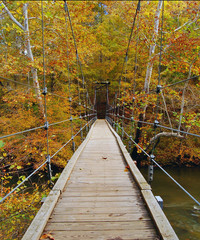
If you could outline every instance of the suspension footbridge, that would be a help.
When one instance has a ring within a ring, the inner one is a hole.
[[[139,0],[136,9],[126,52],[118,85],[118,90],[112,96],[113,104],[110,104],[108,86],[111,81],[96,82],[95,91],[91,94],[95,97],[93,102],[87,88],[91,89],[84,78],[81,62],[78,53],[75,36],[69,11],[66,0],[64,1],[65,19],[66,23],[68,86],[68,96],[66,97],[52,91],[47,90],[46,72],[45,65],[44,24],[43,1],[41,1],[42,43],[43,67],[43,89],[40,88],[39,83],[33,85],[20,82],[6,77],[0,76],[1,81],[22,85],[36,91],[44,101],[42,114],[44,119],[44,124],[18,132],[4,132],[0,139],[15,137],[39,130],[45,130],[46,150],[45,157],[30,174],[1,198],[0,203],[4,202],[11,194],[16,193],[25,182],[46,166],[50,182],[52,178],[51,162],[68,144],[72,144],[74,153],[54,186],[24,235],[22,240],[53,239],[59,240],[63,239],[129,240],[161,239],[168,240],[177,240],[177,236],[158,203],[152,192],[150,184],[153,165],[157,166],[190,197],[191,197],[198,206],[200,203],[166,171],[162,167],[155,159],[154,153],[156,146],[157,129],[166,129],[165,135],[182,137],[188,135],[200,138],[199,134],[190,132],[190,128],[186,131],[180,128],[169,126],[165,123],[159,123],[159,104],[163,89],[192,80],[198,79],[199,76],[190,76],[186,79],[165,86],[161,86],[161,64],[163,49],[163,28],[164,2],[160,1],[160,11],[162,7],[162,22],[161,26],[158,81],[154,90],[145,89],[144,95],[155,94],[155,105],[152,110],[155,114],[154,121],[135,115],[137,96],[135,89],[135,84],[137,68],[137,48],[139,40],[138,35],[136,45],[134,82],[131,88],[131,99],[126,105],[124,101],[127,88],[122,86],[124,76],[126,86],[126,75],[129,50],[135,24],[139,14],[141,1]],[[50,95],[69,101],[67,118],[53,123],[49,118],[47,102]],[[68,140],[52,153],[49,149],[50,136],[49,131],[54,126],[69,122],[67,131],[71,130],[71,134]],[[133,146],[142,152],[150,164],[149,183],[147,183],[137,167],[135,162],[129,154],[123,142],[125,138],[130,144],[130,153]],[[137,129],[141,128],[143,123],[150,126],[154,136],[151,141],[152,149],[144,150],[140,144],[137,135]],[[68,24],[71,30],[76,55],[77,73],[77,78],[70,77],[68,35]],[[97,91],[106,86],[106,93],[103,97],[104,101],[98,109]],[[80,134],[82,142],[76,151],[74,139]],[[83,131],[88,134],[84,140]],[[147,105],[143,107],[145,113]],[[126,122],[128,127],[125,132]],[[6,7],[6,12],[10,13]],[[98,117],[107,119],[97,119]],[[80,77],[78,72],[80,69]]]

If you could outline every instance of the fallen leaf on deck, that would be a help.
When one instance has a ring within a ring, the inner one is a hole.
[[[43,234],[40,239],[41,240],[46,239],[55,240],[53,236],[49,233],[45,234]]]

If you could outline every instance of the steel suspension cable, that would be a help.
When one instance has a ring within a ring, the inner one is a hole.
[[[41,129],[46,127],[46,123],[45,125],[33,128],[18,132],[2,136],[0,136],[0,139],[6,138],[17,135],[25,133],[36,130]],[[51,126],[60,124],[71,120],[69,119],[71,118],[57,122],[53,123],[49,123],[48,126]],[[78,117],[76,118],[74,118],[74,120],[77,119],[75,120],[79,119]],[[93,115],[92,113],[91,115]]]
[[[70,71],[69,64],[69,47],[68,30],[68,25],[66,12],[65,11],[65,15],[66,31],[66,39],[67,55],[67,67],[68,75],[67,73],[68,79],[68,85],[69,97],[70,113],[71,130],[72,146],[73,151],[75,151],[75,147],[74,143],[75,144],[73,140],[73,124],[72,107],[72,102],[71,85]],[[79,94],[78,92],[79,97],[80,98],[79,85],[78,86],[78,90]],[[79,100],[80,103],[80,99],[79,99]]]
[[[134,115],[135,111],[134,113],[135,103],[135,97],[136,81],[137,68],[138,58],[138,53],[139,37],[139,27],[140,15],[138,15],[137,33],[136,36],[136,43],[135,50],[136,48],[135,52],[136,50],[135,55],[135,65],[134,72],[133,87],[133,91],[132,106],[132,119],[134,119]],[[134,121],[132,121],[132,136],[134,133],[133,134],[134,129],[134,125],[135,127]],[[141,9],[137,10],[140,11],[140,10]]]
[[[128,53],[132,37],[134,28],[135,26],[136,18],[138,13],[140,9],[141,0],[138,0],[138,3],[136,9],[135,15],[133,21],[132,27],[131,29],[131,33],[129,39],[127,48],[123,64],[121,74],[119,80],[119,97],[120,95],[120,91],[122,76],[124,71],[125,63],[128,57]]]
[[[47,89],[46,85],[45,66],[45,59],[44,40],[44,18],[43,5],[43,1],[41,1],[42,20],[42,38],[43,56],[43,90],[45,110],[44,115],[45,113],[45,125],[40,127],[36,127],[36,128],[23,131],[18,133],[7,135],[7,137],[26,132],[35,130],[41,128],[45,128],[45,129],[47,132],[46,136],[47,138],[47,157],[45,162],[43,163],[26,178],[11,191],[3,198],[1,199],[0,203],[2,202],[9,196],[17,189],[26,181],[32,176],[47,163],[48,165],[48,169],[50,180],[51,178],[51,171],[50,160],[69,142],[75,137],[79,134],[80,131],[82,131],[82,128],[73,136],[72,137],[66,144],[53,155],[50,158],[49,151],[49,146],[48,133],[48,129],[50,125],[54,125],[60,123],[62,123],[68,120],[66,120],[52,124],[49,125],[48,121],[47,120],[47,103],[46,99]],[[93,118],[86,124],[85,124],[84,128],[92,121],[93,121],[94,118]],[[89,114],[85,117],[91,116],[93,114]],[[88,97],[88,92],[87,95]],[[71,121],[71,116],[70,119]]]
[[[84,76],[83,74],[82,65],[79,57],[78,50],[76,42],[76,40],[72,24],[70,13],[68,7],[67,2],[68,1],[64,0],[64,6],[65,12],[68,16],[69,21],[71,30],[72,31],[72,35],[73,39],[76,52],[77,64],[79,65],[81,74],[82,76],[82,83],[84,86],[85,82]],[[89,99],[91,105],[91,100],[89,97]],[[87,92],[89,91],[86,88]]]
[[[94,118],[92,119],[83,126],[83,128],[78,131],[73,137],[73,138],[69,139],[63,146],[59,149],[50,157],[51,159],[61,151],[64,147],[70,143],[73,139],[75,137],[81,132],[81,130],[85,128],[89,123],[90,122],[96,118]]]
[[[41,91],[43,90],[39,88],[31,85],[29,84],[22,83],[18,81],[11,79],[10,79],[0,76],[0,80],[1,79],[15,83],[17,83],[21,85],[25,86],[29,88],[36,89]],[[56,96],[61,98],[68,99],[67,97],[64,97],[60,95],[53,93],[49,91],[48,90],[48,94]]]
[[[175,83],[164,86],[162,86],[162,89],[168,88],[169,87],[174,86],[181,83],[187,82],[187,81],[195,79],[200,77],[200,75],[196,75],[198,76],[195,76],[188,78],[184,80],[179,81]]]
[[[119,82],[118,96],[120,99],[121,95],[121,86],[122,78],[124,70],[125,65],[126,66],[128,58],[128,54],[130,46],[130,45],[132,38],[133,32],[135,25],[136,20],[138,12],[140,11],[140,5],[141,0],[138,0],[138,1],[134,17],[131,29],[131,32],[129,38],[127,47],[126,52],[123,63],[122,70],[120,75]],[[118,114],[119,116],[119,112],[120,104],[118,104]],[[119,124],[118,117],[117,119],[117,125]],[[122,136],[123,134],[123,129],[122,131]],[[123,122],[122,120],[122,124],[123,126]],[[123,112],[123,109],[122,110]]]
[[[162,59],[163,43],[163,32],[164,16],[164,0],[161,1],[163,1],[162,6],[162,18],[160,36],[160,52],[159,59],[158,80],[157,91],[157,95],[156,112],[155,124],[156,123],[154,126],[154,140],[152,152],[152,157],[154,157],[153,154],[155,150],[156,144],[156,137],[155,139],[157,129],[158,119],[159,103],[160,99],[161,83],[160,85],[161,79],[161,63]]]
[[[45,128],[44,128],[46,131],[47,150],[47,154],[46,158],[48,174],[49,179],[51,180],[52,176],[51,163],[49,147],[49,125],[47,117],[47,90],[46,81],[45,70],[46,72],[45,65],[45,55],[44,38],[44,15],[43,4],[43,0],[41,0],[41,4],[42,20],[42,41],[43,59],[43,92],[42,92],[44,96],[44,100],[45,118]]]
[[[191,195],[187,190],[172,177],[164,168],[153,159],[151,159],[155,165],[161,169],[174,183],[178,186],[194,201],[200,206],[200,202]],[[131,138],[130,137],[128,133],[124,131],[125,135],[129,138],[130,138],[133,143],[148,157],[151,158],[151,156],[138,144]],[[110,119],[111,121],[113,120],[111,119]]]
[[[186,135],[188,135],[200,138],[200,135],[198,134],[196,134],[184,131],[169,127],[159,124],[157,124],[157,127],[163,128],[169,130],[182,133]],[[150,122],[143,121],[139,120],[126,117],[124,117],[120,115],[118,115],[119,118],[123,118],[127,120],[138,122],[143,123],[145,124],[154,126],[155,125],[155,121],[154,123]]]
[[[49,159],[47,158],[45,162],[44,162],[36,169],[27,177],[19,184],[14,188],[0,200],[0,204],[1,203],[14,192],[21,186],[39,170],[47,163],[48,163]],[[51,159],[59,152],[71,141],[72,141],[72,137],[71,139],[66,142],[68,143],[65,143],[57,152],[56,150],[56,154],[55,152],[50,158]],[[73,136],[75,137],[79,134],[81,130],[80,130]],[[89,122],[85,124],[84,129],[89,123]],[[92,121],[96,118],[94,118],[89,121]]]
[[[40,169],[48,162],[48,159],[43,163],[35,170],[27,177],[19,184],[14,188],[5,196],[0,200],[0,204],[1,203],[14,192],[23,184],[31,177]]]

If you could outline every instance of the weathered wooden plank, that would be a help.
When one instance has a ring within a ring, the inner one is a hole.
[[[153,234],[151,230],[145,229],[147,230],[140,230],[142,229],[136,230],[133,229],[128,231],[126,230],[118,230],[96,231],[90,230],[92,231],[56,231],[52,230],[43,232],[46,233],[51,232],[51,235],[57,240],[81,240],[130,240],[157,240],[161,239],[154,233]]]
[[[130,202],[128,203],[134,202],[138,200],[142,200],[142,197],[138,195],[136,196],[106,196],[101,196],[87,197],[84,196],[80,197],[71,197],[65,196],[63,193],[61,200],[60,199],[60,204],[62,204],[64,202],[78,202],[76,203],[83,202],[113,202]]]
[[[129,191],[106,191],[106,192],[102,190],[103,191],[95,191],[95,189],[94,189],[91,191],[85,191],[78,192],[76,188],[76,191],[68,191],[63,192],[62,197],[93,197],[101,197],[105,196],[109,197],[116,196],[138,196],[139,192],[140,191],[132,192],[134,191],[127,192]]]
[[[100,175],[100,173],[98,177],[97,175],[93,173],[89,173],[89,171],[87,175],[85,173],[81,172],[76,172],[75,175],[74,173],[72,177],[71,175],[71,179],[74,178],[81,178],[79,177],[90,180],[90,179],[94,180],[92,179],[99,179],[114,180],[114,181],[117,180],[115,181],[120,180],[124,180],[124,177],[128,176],[129,179],[133,180],[132,176],[130,176],[130,175],[122,172],[122,175],[118,176],[120,177],[116,176],[112,176]]]
[[[46,231],[52,231],[50,230],[59,231],[64,231],[62,230],[69,231],[91,231],[91,229],[94,231],[99,231],[122,230],[126,230],[128,231],[132,229],[137,230],[153,229],[154,227],[151,221],[147,220],[138,220],[134,221],[130,221],[112,222],[109,221],[105,222],[92,222],[94,221],[89,222],[85,221],[86,222],[66,222],[68,223],[62,222],[49,222],[46,228]]]
[[[85,186],[84,188],[77,186],[73,185],[69,185],[66,187],[68,188],[63,191],[63,192],[68,191],[75,191],[82,192],[89,191],[87,192],[96,191],[100,191],[100,192],[105,190],[106,191],[104,192],[111,191],[119,191],[126,190],[128,192],[130,191],[131,192],[135,190],[135,188],[137,192],[138,190],[139,189],[134,187],[136,186],[114,186],[114,187],[112,186],[108,187],[105,189],[105,188],[102,184],[96,187],[94,186]]]
[[[91,185],[92,187],[96,185],[97,188],[102,186],[106,188],[109,187],[107,188],[112,187],[117,187],[130,186],[130,187],[134,185],[130,182],[124,184],[120,182],[116,182],[104,183],[106,184],[102,183],[97,183],[93,181],[80,181],[78,182],[74,181],[70,181],[69,184],[73,184],[77,183],[79,186],[80,187],[85,188],[83,187]]]
[[[114,222],[127,221],[127,219],[130,221],[139,221],[143,220],[143,221],[147,220],[151,221],[150,217],[149,216],[146,212],[144,213],[139,212],[137,213],[110,213],[106,212],[108,213],[96,213],[90,214],[92,213],[82,214],[84,213],[74,214],[71,213],[67,215],[65,214],[58,213],[56,214],[52,214],[51,219],[50,217],[49,222],[79,222],[88,221],[92,222],[99,221],[106,221],[104,222],[110,221]]]
[[[131,207],[127,206],[123,206],[119,208],[114,206],[112,208],[104,206],[98,208],[96,207],[87,207],[83,208],[76,205],[77,206],[73,208],[66,206],[59,206],[59,205],[54,209],[53,214],[64,214],[68,215],[73,214],[88,214],[94,214],[103,213],[111,214],[130,213],[134,213],[138,214],[139,213],[144,214],[144,213],[148,214],[146,210],[143,205],[134,207],[132,205]]]
[[[92,207],[90,208],[94,207],[98,208],[99,207],[113,207],[113,205],[116,207],[121,207],[125,205],[128,206],[136,207],[137,205],[137,207],[141,205],[143,205],[143,203],[141,202],[127,202],[129,201],[123,202],[119,202],[115,201],[117,202],[78,202],[80,203],[74,202],[63,202],[59,204],[59,206],[64,207],[64,206],[73,207],[77,207],[77,203],[79,207]]]

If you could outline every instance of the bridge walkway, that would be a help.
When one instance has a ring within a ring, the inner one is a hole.
[[[89,240],[122,240],[169,239],[173,240],[178,239],[169,223],[156,201],[151,191],[150,187],[140,173],[131,159],[120,139],[105,120],[97,120],[94,124],[85,140],[76,152],[62,173],[60,178],[54,187],[24,236],[22,240],[29,239],[38,239],[42,236],[51,236],[56,240],[78,240],[82,239]]]

